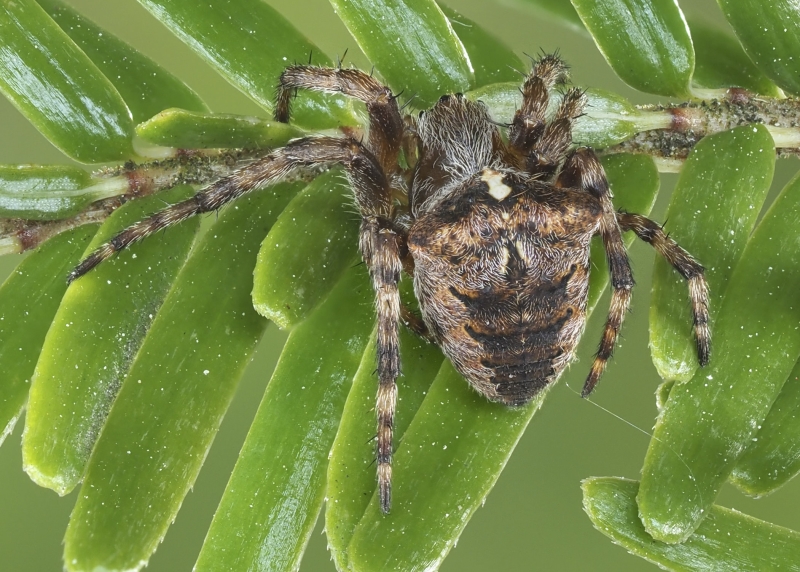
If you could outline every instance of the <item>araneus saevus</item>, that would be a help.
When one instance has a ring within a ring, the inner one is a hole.
[[[378,324],[377,467],[381,509],[388,513],[391,501],[392,434],[400,366],[398,331],[400,321],[436,342],[468,382],[488,399],[512,406],[522,405],[556,379],[572,358],[585,324],[589,271],[589,240],[599,233],[606,249],[613,290],[610,309],[601,343],[583,390],[584,397],[593,390],[613,350],[634,283],[620,232],[630,230],[656,248],[689,282],[699,363],[704,366],[709,360],[708,297],[702,266],[663,232],[658,224],[640,215],[614,211],[604,170],[591,148],[572,150],[572,121],[581,114],[586,101],[580,89],[568,89],[551,121],[544,120],[551,88],[566,81],[566,67],[558,57],[549,54],[536,62],[522,89],[523,101],[508,129],[506,142],[483,106],[458,94],[443,96],[434,107],[415,118],[402,115],[395,96],[369,74],[352,69],[291,66],[280,77],[275,119],[287,123],[291,98],[297,88],[344,94],[365,102],[369,115],[369,132],[365,143],[352,137],[312,137],[295,140],[208,186],[190,199],[167,208],[127,228],[82,261],[68,277],[72,281],[133,242],[194,215],[217,210],[245,193],[275,183],[295,171],[340,163],[345,169],[361,216],[360,251],[369,268],[376,296]],[[403,269],[412,276],[423,319],[402,308],[397,287]],[[401,152],[408,167],[400,165]]]

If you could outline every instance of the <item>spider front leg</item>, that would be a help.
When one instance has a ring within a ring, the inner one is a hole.
[[[704,268],[687,252],[665,233],[657,223],[641,215],[621,212],[616,215],[622,231],[632,230],[639,238],[653,246],[688,282],[689,291],[692,307],[694,332],[699,364],[704,367],[709,362],[710,354],[710,333],[708,325],[709,315],[708,306],[709,302],[707,285],[704,275]]]
[[[588,396],[597,384],[613,352],[624,317],[630,304],[631,292],[634,282],[627,254],[622,239],[620,226],[614,211],[607,179],[599,160],[592,150],[587,148],[579,148],[568,157],[561,172],[556,179],[556,186],[582,188],[598,199],[601,212],[599,233],[603,240],[610,272],[612,291],[610,309],[599,348],[581,394],[584,397]]]
[[[386,187],[386,178],[372,155],[359,142],[349,139],[321,137],[300,139],[289,144],[213,183],[189,199],[166,208],[126,228],[83,260],[67,277],[70,282],[85,274],[102,262],[133,243],[197,214],[216,211],[235,199],[258,188],[274,184],[296,171],[331,164],[342,164],[346,169],[359,205],[365,202],[375,202],[373,188],[377,185]],[[387,210],[391,204],[388,197],[382,200]]]
[[[550,99],[549,91],[557,85],[565,82],[567,77],[567,66],[557,55],[546,55],[537,62],[522,88],[523,100],[521,106],[516,112],[508,133],[510,153],[515,158],[519,168],[533,174],[553,174],[572,143],[572,121],[581,114],[585,103],[585,97],[582,91],[574,87],[565,93],[557,111],[549,123],[545,121],[545,114]]]

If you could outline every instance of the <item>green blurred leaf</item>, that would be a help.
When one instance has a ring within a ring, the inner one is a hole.
[[[468,91],[475,80],[473,70],[464,47],[445,16],[433,0],[330,0],[337,13],[349,30],[361,49],[374,64],[381,75],[395,92],[407,90],[407,94],[416,96],[415,105],[419,107],[431,106],[443,94]]]
[[[93,447],[118,391],[153,319],[189,253],[200,221],[194,220],[171,229],[168,243],[155,239],[134,246],[71,285],[65,294],[45,339],[32,381],[23,440],[23,468],[38,485],[53,489],[60,495],[67,494],[80,482]],[[125,227],[164,207],[164,201],[175,203],[193,194],[193,189],[183,186],[159,195],[128,203],[110,216],[88,246],[85,255],[93,251]],[[59,279],[67,281],[64,273]]]
[[[41,246],[23,260],[0,288],[0,370],[2,374],[0,385],[0,443],[11,433],[27,399],[30,386],[30,381],[46,335],[67,286],[65,276],[79,261],[88,243],[97,230],[98,225],[87,225],[55,237]]]
[[[546,14],[547,16],[573,30],[588,35],[584,25],[570,0],[503,0],[503,3],[524,9]]]
[[[131,144],[133,129],[130,112],[115,88],[93,63],[33,0],[17,0],[0,4],[0,90],[39,131],[64,153],[81,162],[93,163],[125,159],[133,154]]]
[[[800,471],[800,417],[797,413],[800,408],[800,361],[793,369],[764,421],[758,428],[756,435],[746,451],[739,460],[731,476],[731,481],[744,492],[753,496],[762,496],[770,493],[782,486]]]
[[[693,535],[680,544],[668,544],[653,540],[644,529],[639,518],[636,501],[638,482],[609,477],[594,477],[583,482],[584,506],[596,529],[627,550],[667,570],[678,571],[714,571],[763,572],[768,570],[789,572],[800,570],[797,556],[800,552],[800,533],[715,505],[709,506],[708,515]]]
[[[788,92],[796,94],[800,93],[800,18],[800,7],[795,0],[771,0],[767,2],[744,0],[717,0],[742,45],[752,61],[780,87]]]
[[[141,4],[228,81],[269,112],[273,111],[276,86],[281,73],[288,65],[307,62],[312,54],[315,62],[321,65],[331,65],[331,61],[282,16],[262,0],[208,0],[199,3],[193,0],[138,0]],[[324,95],[301,92],[293,105],[293,122],[308,128],[321,129],[356,124],[350,101],[341,96]]]
[[[644,92],[670,96],[690,97],[690,82],[694,67],[694,52],[688,28],[679,6],[674,0],[607,0],[600,2],[593,0],[572,0],[573,5],[609,64],[619,77],[629,85]]]
[[[321,175],[310,184],[285,209],[261,245],[254,274],[253,289],[253,303],[257,312],[273,321],[281,328],[290,328],[303,320],[329,293],[347,268],[352,265],[357,255],[358,234],[359,230],[358,219],[349,206],[352,201],[352,192],[339,169]]]
[[[282,123],[254,117],[226,114],[211,114],[191,112],[180,109],[167,109],[136,127],[136,134],[144,140],[152,144],[180,149],[233,148],[273,148],[285,145],[289,140],[300,136],[303,132],[292,126]]]
[[[684,165],[667,211],[665,230],[705,267],[710,295],[711,332],[715,335],[713,323],[721,307],[729,279],[751,233],[771,185],[775,163],[775,145],[767,129],[761,125],[749,125],[706,137],[697,144]],[[663,380],[689,381],[698,368],[696,347],[692,327],[692,311],[688,300],[686,281],[660,256],[654,269],[650,321],[650,346],[653,362]],[[719,360],[725,360],[725,354],[717,354]]]
[[[689,22],[696,59],[692,82],[704,88],[716,89],[732,87],[741,87],[756,93],[774,97],[781,97],[781,92],[777,87],[750,59],[743,50],[741,45],[733,36],[718,28],[691,20]]]
[[[513,409],[488,401],[471,388],[453,368],[446,360],[393,456],[393,505],[391,514],[381,515],[376,496],[373,496],[349,546],[349,561],[352,568],[361,572],[392,570],[436,570],[453,546],[472,515],[483,502],[493,486],[530,419],[540,406],[547,392],[540,392],[529,405]]]
[[[643,521],[648,532],[656,538],[668,542],[681,542],[694,531],[767,414],[800,354],[800,307],[797,303],[796,289],[800,279],[800,230],[796,224],[800,213],[800,178],[795,178],[781,193],[756,228],[731,276],[724,299],[717,315],[715,330],[715,356],[708,367],[697,372],[691,380],[675,387],[659,417],[646,457],[638,500]]]
[[[94,450],[66,533],[64,559],[68,571],[129,570],[144,566],[166,532],[197,475],[242,374],[267,323],[252,310],[249,282],[260,241],[299,186],[283,184],[244,198],[225,211],[196,246],[157,315],[121,389]]]
[[[346,403],[341,424],[331,451],[328,467],[325,522],[329,548],[339,570],[349,569],[347,549],[356,528],[372,498],[376,487],[375,445],[372,439],[376,431],[375,397],[378,381],[375,371],[376,357],[375,334],[365,352]],[[398,380],[398,397],[394,428],[395,449],[400,446],[405,432],[423,401],[432,382],[442,365],[443,357],[438,347],[423,340],[404,327],[400,328],[400,340],[403,374]]]
[[[615,208],[622,210],[647,216],[654,206],[660,186],[660,179],[653,158],[641,155],[617,154],[603,157],[602,164],[609,182]],[[609,273],[606,252],[600,236],[592,239],[591,250],[591,271],[587,307],[591,313],[609,282]],[[634,241],[635,235],[629,231],[623,238],[626,248]]]
[[[207,107],[196,93],[172,74],[141,53],[84,17],[60,0],[37,0],[40,5],[93,62],[117,89],[129,108],[134,122],[139,123],[170,107],[177,107],[198,112],[207,111]]]
[[[297,570],[325,498],[325,469],[347,396],[364,352],[374,320],[374,307],[364,301],[373,294],[365,265],[351,266],[325,301],[301,324],[292,331],[267,389],[212,524],[195,567],[196,571],[239,570],[282,571]]]
[[[522,78],[519,72],[525,72],[530,65],[524,64],[514,52],[498,39],[484,30],[475,22],[439,2],[439,7],[445,15],[453,29],[465,48],[474,71],[474,88],[500,82],[520,82]]]

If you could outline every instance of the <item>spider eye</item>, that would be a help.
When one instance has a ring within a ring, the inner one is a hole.
[[[446,103],[449,101],[451,96],[446,94],[447,95],[442,95],[439,100],[439,103]]]

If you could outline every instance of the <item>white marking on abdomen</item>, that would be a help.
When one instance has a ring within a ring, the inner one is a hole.
[[[489,188],[489,194],[498,201],[502,201],[510,194],[512,189],[507,185],[503,183],[503,173],[490,169],[484,169],[481,178],[482,181],[486,182]]]

